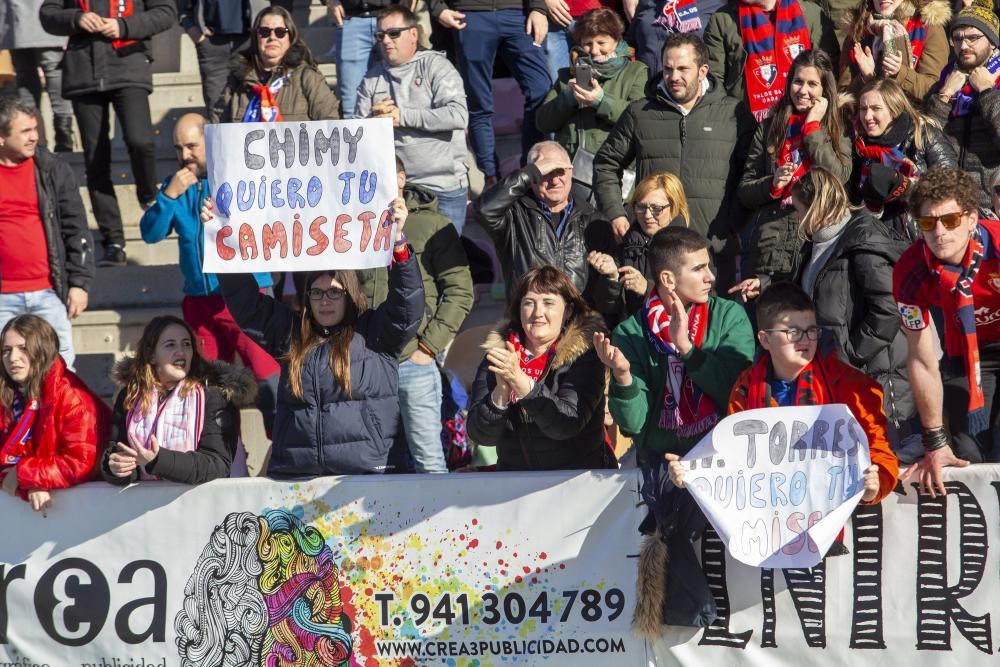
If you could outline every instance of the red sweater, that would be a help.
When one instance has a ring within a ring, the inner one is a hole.
[[[0,293],[16,293],[38,291],[52,288],[47,244],[40,214],[34,164],[34,159],[27,159],[17,166],[11,167],[0,165]]]

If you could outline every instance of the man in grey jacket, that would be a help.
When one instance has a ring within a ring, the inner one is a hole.
[[[395,128],[396,155],[407,165],[407,183],[429,189],[437,198],[439,212],[450,220],[461,234],[465,219],[468,189],[468,154],[465,141],[465,132],[469,119],[463,82],[459,73],[443,53],[418,49],[417,18],[404,6],[394,6],[379,13],[375,37],[381,53],[381,60],[370,69],[359,87],[354,117],[359,118],[378,117],[391,118]]]

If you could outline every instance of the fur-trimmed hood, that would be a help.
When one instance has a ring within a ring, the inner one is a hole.
[[[214,387],[220,390],[225,398],[237,408],[253,407],[259,387],[250,369],[245,367],[240,367],[221,361],[207,361],[208,371],[205,381],[206,387]],[[117,385],[124,387],[131,378],[135,371],[135,357],[127,356],[115,362],[110,373],[110,377]]]
[[[924,2],[914,2],[910,0],[904,0],[893,14],[892,18],[905,26],[906,22],[917,13],[928,26],[944,26],[952,20],[952,12],[950,4],[945,0],[931,0]],[[856,21],[860,20],[865,4],[846,13],[843,18],[843,23],[845,30],[848,34],[853,34]]]
[[[603,318],[593,311],[589,311],[583,315],[575,317],[558,339],[555,353],[551,366],[552,370],[569,366],[587,352],[593,348],[593,337],[596,332],[607,331]],[[481,347],[485,350],[504,347],[512,329],[510,322],[500,322],[491,333]]]

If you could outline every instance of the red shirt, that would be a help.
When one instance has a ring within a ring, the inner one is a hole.
[[[47,245],[38,203],[38,196],[33,159],[27,159],[17,166],[11,167],[0,165],[0,293],[17,293],[43,290],[52,288]]]

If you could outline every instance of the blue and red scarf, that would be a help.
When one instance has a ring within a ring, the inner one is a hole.
[[[862,191],[868,179],[872,164],[880,164],[897,172],[903,177],[897,189],[885,201],[896,201],[909,186],[919,180],[921,174],[916,164],[902,150],[903,143],[913,134],[913,124],[908,114],[902,113],[882,137],[867,139],[859,128],[855,128],[856,138],[854,144],[856,154],[861,158],[858,191]]]
[[[954,97],[950,118],[963,117],[971,111],[979,94],[972,89],[971,85],[967,82]],[[1000,87],[1000,51],[996,51],[984,65],[990,73],[997,76],[994,88]],[[942,71],[940,82],[943,83],[957,65],[951,61]]]
[[[771,15],[757,6],[741,2],[738,9],[742,42],[747,54],[744,69],[744,74],[750,109],[759,123],[771,115],[774,103],[781,98],[792,62],[799,54],[811,48],[811,40],[800,5],[798,0],[778,0],[773,23]]]
[[[808,172],[812,165],[811,158],[803,145],[804,137],[819,129],[820,125],[819,121],[805,122],[806,115],[790,114],[786,128],[785,139],[779,151],[776,162],[776,168],[780,168],[786,164],[791,163],[797,165],[796,170],[788,184],[783,189],[775,189],[772,183],[771,193],[772,199],[780,199],[784,205],[790,205],[792,186]]]
[[[255,95],[250,101],[242,120],[244,122],[282,122],[283,118],[277,102],[277,94],[286,82],[287,77],[281,76],[266,85],[255,85],[250,88]]]
[[[0,451],[0,469],[15,465],[22,457],[32,452],[32,437],[33,425],[38,412],[39,405],[37,400],[32,400],[26,406],[20,392],[15,392],[12,406],[13,426],[3,441]]]

